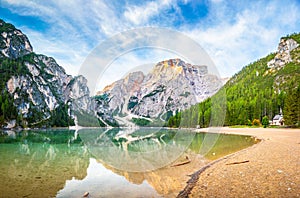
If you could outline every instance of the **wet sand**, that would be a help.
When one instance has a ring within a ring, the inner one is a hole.
[[[198,175],[199,177],[194,182],[192,190],[188,194],[189,197],[300,197],[300,129],[245,128],[224,128],[217,132],[223,133],[238,134],[255,136],[263,141],[253,146],[230,155],[214,163]],[[199,132],[205,131],[205,129],[200,129]],[[187,195],[183,193],[183,198]]]

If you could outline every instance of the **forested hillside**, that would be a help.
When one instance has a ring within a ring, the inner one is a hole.
[[[73,77],[67,74],[64,69],[52,57],[48,57],[44,55],[34,53],[31,45],[26,35],[14,27],[14,25],[7,23],[0,19],[0,128],[29,127],[66,127],[74,124],[73,117],[73,111],[85,112],[91,112],[90,107],[90,103],[89,91],[86,85],[86,79],[82,76]]]
[[[260,123],[266,115],[270,121],[282,109],[286,125],[295,126],[299,126],[300,82],[300,34],[293,34],[293,35],[281,38],[278,48],[278,52],[269,55],[259,60],[244,67],[241,71],[234,75],[220,91],[214,96],[196,105],[185,111],[179,113],[169,119],[168,126],[173,127],[194,127],[198,125],[201,127],[207,127],[211,125],[212,99],[217,99],[221,97],[221,91],[226,92],[226,114],[224,126],[235,125],[248,125],[257,124],[258,119]],[[184,120],[189,120],[189,122],[183,121]]]

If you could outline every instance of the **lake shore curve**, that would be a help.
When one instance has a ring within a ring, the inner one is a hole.
[[[232,128],[225,127],[215,130],[201,129],[197,129],[197,132],[204,132],[209,131],[227,134],[250,135],[263,141],[251,147],[247,148],[218,160],[202,171],[200,171],[192,188],[188,190],[188,194],[179,194],[179,197],[210,197],[296,197],[300,197],[300,129],[294,129],[250,128]]]

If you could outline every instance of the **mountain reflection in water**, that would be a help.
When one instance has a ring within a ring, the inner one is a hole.
[[[37,131],[23,131],[19,132],[9,131],[2,132],[0,136],[0,175],[1,181],[0,186],[1,194],[7,197],[79,197],[88,191],[92,197],[114,197],[118,195],[125,197],[139,197],[143,196],[158,197],[174,197],[185,186],[190,174],[199,169],[210,161],[254,144],[253,138],[247,136],[225,135],[203,133],[197,134],[183,130],[149,129],[141,129],[137,130],[127,129],[86,129],[78,131],[63,130]],[[205,138],[215,143],[211,149],[205,143]],[[180,166],[173,166],[187,161],[191,162]]]
[[[159,168],[164,167],[175,161],[179,157],[187,150],[193,140],[195,133],[190,131],[182,130],[153,129],[145,128],[140,129],[122,128],[115,128],[113,129],[91,129],[81,130],[78,132],[80,137],[91,153],[96,159],[116,169],[123,170],[129,172],[145,172],[155,170]]]

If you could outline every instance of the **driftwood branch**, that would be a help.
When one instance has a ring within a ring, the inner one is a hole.
[[[177,196],[177,198],[188,198],[188,196],[190,193],[192,189],[193,189],[197,182],[201,173],[202,173],[207,169],[216,163],[221,161],[227,158],[222,158],[220,159],[219,159],[215,161],[214,161],[207,165],[203,167],[199,170],[191,175],[191,177],[188,181],[186,186],[182,191],[181,190]]]
[[[250,161],[248,160],[244,160],[246,161],[242,161],[236,162],[228,163],[225,165],[233,165],[237,164],[248,163]]]
[[[170,166],[173,167],[184,165],[187,164],[191,162],[191,160],[189,160],[187,161]]]

